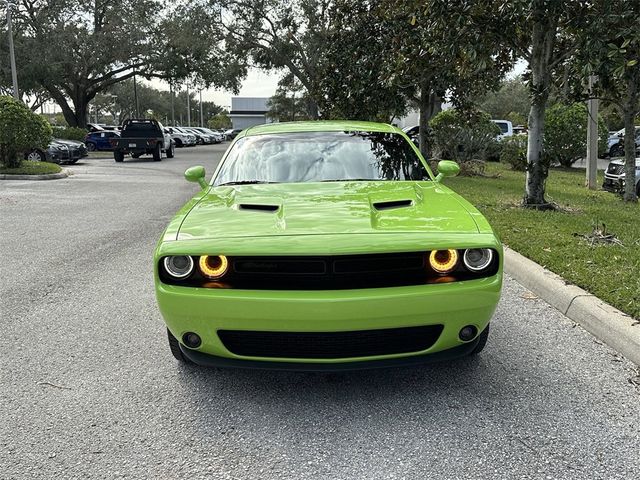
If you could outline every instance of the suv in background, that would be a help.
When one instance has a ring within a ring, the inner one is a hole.
[[[618,193],[624,191],[625,184],[624,159],[617,159],[610,162],[605,172],[604,178],[603,189],[610,192]],[[636,178],[636,194],[640,197],[640,159],[636,158],[636,170],[635,174]]]
[[[501,132],[496,138],[497,140],[501,140],[507,137],[513,136],[514,132],[512,122],[507,120],[494,120],[490,120],[500,128]]]
[[[610,135],[608,139],[608,153],[611,158],[624,156],[624,134],[625,130],[623,129]],[[636,152],[640,147],[640,127],[636,125],[635,130],[635,140]]]
[[[112,150],[112,146],[110,142],[110,138],[119,137],[119,133],[116,131],[105,131],[97,131],[88,133],[85,137],[84,142],[88,150],[91,151]]]

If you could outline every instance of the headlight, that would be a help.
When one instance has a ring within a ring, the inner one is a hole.
[[[227,258],[223,255],[209,256],[205,255],[200,257],[199,266],[201,273],[206,277],[210,279],[219,279],[227,272],[229,264]]]
[[[463,256],[463,260],[465,267],[471,271],[476,272],[486,269],[491,263],[493,259],[493,251],[490,249],[467,249]]]
[[[164,267],[167,273],[173,277],[179,279],[183,279],[190,275],[193,270],[194,266],[193,259],[189,256],[170,256],[164,258]]]
[[[429,258],[429,262],[432,269],[438,273],[444,274],[452,271],[455,267],[458,261],[458,254],[456,250],[452,249],[445,250],[435,250],[430,253]]]

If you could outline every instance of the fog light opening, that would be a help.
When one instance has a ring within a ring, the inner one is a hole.
[[[192,332],[188,332],[184,334],[182,338],[184,345],[188,347],[193,349],[198,348],[201,344],[201,338],[196,333]]]
[[[459,333],[459,337],[461,341],[467,342],[474,339],[477,336],[478,330],[475,326],[471,325],[469,325],[462,328]]]

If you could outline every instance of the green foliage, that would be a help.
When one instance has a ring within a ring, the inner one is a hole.
[[[637,220],[640,215],[640,204],[623,204],[619,197],[604,191],[593,191],[584,188],[585,175],[583,169],[552,170],[546,182],[548,197],[562,207],[558,210],[546,212],[520,208],[524,173],[512,171],[503,164],[487,163],[486,168],[487,177],[454,177],[446,180],[447,185],[464,196],[481,210],[506,245],[563,277],[572,284],[577,285],[640,320],[640,241],[640,224]],[[607,231],[616,235],[624,245],[592,245],[574,234],[591,234],[595,224],[606,222]],[[598,172],[598,183],[603,183],[602,172]]]
[[[480,109],[489,113],[493,119],[503,119],[511,121],[514,125],[526,125],[527,119],[531,104],[527,85],[521,77],[517,77],[512,79],[504,81],[501,85],[499,90],[495,92],[488,92],[480,99],[479,104]]]
[[[53,174],[61,172],[61,167],[57,164],[46,162],[21,160],[16,167],[4,167],[0,166],[0,174],[15,175],[32,175]]]
[[[80,141],[84,141],[85,137],[87,134],[87,130],[81,128],[73,127],[52,127],[52,134],[54,138],[72,140]]]
[[[281,122],[300,120],[309,120],[306,108],[306,103],[308,100],[308,95],[299,83],[292,80],[285,83],[281,81],[274,95],[268,100],[267,105],[269,109],[266,115],[272,119]]]
[[[566,105],[558,103],[547,109],[545,116],[544,155],[545,159],[549,164],[569,167],[578,160],[586,157],[586,147],[588,111],[585,103],[577,103]],[[607,146],[608,130],[603,120],[599,117],[598,122],[599,138],[599,152],[603,153]]]
[[[479,112],[467,114],[455,109],[439,112],[429,123],[433,145],[434,156],[443,159],[450,159],[462,163],[474,160],[485,160],[496,141],[496,137],[500,132],[500,128],[492,122],[488,114]]]
[[[525,135],[514,135],[512,136],[503,138],[499,143],[501,147],[500,152],[500,161],[509,165],[512,170],[525,171],[527,166],[527,147],[528,137]]]
[[[224,128],[227,129],[231,128],[232,124],[231,120],[226,112],[222,112],[212,117],[208,120],[208,128],[216,130]]]
[[[9,96],[0,96],[0,162],[7,167],[18,167],[23,153],[36,147],[41,148],[46,148],[51,139],[52,132],[49,123],[40,116],[34,113],[22,103]]]

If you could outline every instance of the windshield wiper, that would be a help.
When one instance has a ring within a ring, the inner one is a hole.
[[[256,180],[244,180],[240,181],[235,181],[227,182],[217,185],[220,186],[240,185],[257,184],[271,184],[278,183],[280,182],[275,182]]]
[[[339,182],[358,181],[378,181],[381,179],[365,178],[345,178],[343,179],[333,179],[323,180],[320,182]]]

